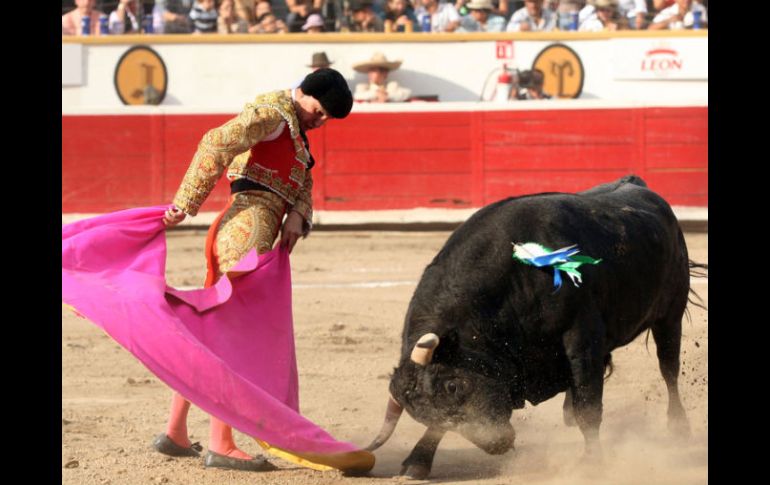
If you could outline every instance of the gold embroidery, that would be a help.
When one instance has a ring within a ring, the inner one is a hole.
[[[279,196],[270,192],[260,191],[245,191],[233,195],[233,202],[221,220],[215,238],[215,246],[219,271],[217,277],[231,268],[254,247],[259,255],[270,251],[278,234],[286,208],[286,202]]]
[[[280,98],[282,104],[279,109],[268,109],[253,103],[246,104],[244,110],[235,118],[230,120],[221,126],[210,130],[204,135],[174,199],[173,203],[187,214],[194,216],[228,166],[238,157],[278,128],[285,120],[286,108],[293,114],[293,103],[287,91],[280,96],[281,92],[271,93],[274,99]],[[296,116],[293,121],[296,126]]]
[[[299,132],[299,126],[290,92],[286,91],[275,91],[257,97],[253,104],[258,115],[264,110],[281,113],[288,126],[295,152],[295,158],[302,166],[297,165],[291,169],[291,180],[301,185],[304,181],[304,177],[296,175],[297,171],[305,171],[309,159]],[[229,168],[227,175],[229,179],[245,178],[265,185],[286,199],[289,204],[294,204],[298,196],[298,189],[283,181],[270,170],[255,163],[249,163],[251,155],[249,151],[237,156]]]
[[[305,174],[304,184],[298,192],[296,201],[293,207],[293,209],[301,214],[307,223],[309,228],[312,224],[312,189],[313,185],[312,172],[308,170]]]
[[[216,159],[213,154],[207,153],[202,155],[200,161],[200,167],[202,171],[206,174],[213,174],[217,173]]]
[[[296,182],[301,185],[304,181],[305,175],[306,170],[302,169],[295,165],[291,167],[290,174],[290,179]]]
[[[278,111],[288,124],[292,138],[299,137],[299,126],[294,109],[293,100],[289,90],[285,91],[276,91],[261,95],[256,98],[253,104],[259,111],[264,108],[269,108]]]
[[[202,139],[173,202],[186,213],[194,216],[228,166],[227,179],[232,180],[244,177],[267,186],[291,205],[310,223],[312,219],[312,178],[306,169],[309,157],[299,133],[299,125],[290,91],[276,91],[258,96],[253,103],[248,103],[237,117],[206,133]],[[274,132],[282,122],[286,122],[294,145],[296,164],[290,168],[290,180],[298,184],[299,188],[280,179],[270,170],[255,164],[249,165],[250,149],[269,134]]]

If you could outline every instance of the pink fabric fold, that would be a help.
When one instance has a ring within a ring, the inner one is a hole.
[[[167,205],[121,211],[62,226],[62,300],[101,328],[136,357],[155,375],[200,408],[230,424],[241,431],[285,450],[300,453],[341,453],[359,450],[358,446],[336,440],[324,430],[299,414],[298,382],[293,332],[289,252],[278,248],[259,257],[253,250],[226,276],[210,288],[182,291],[167,286],[165,280],[166,240],[162,218]]]

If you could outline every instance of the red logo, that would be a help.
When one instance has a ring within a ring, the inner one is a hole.
[[[513,59],[513,41],[496,41],[496,55],[497,59]]]
[[[668,47],[657,47],[646,52],[641,64],[641,68],[642,72],[651,72],[658,76],[664,77],[673,72],[681,71],[683,66],[683,60],[677,51]]]

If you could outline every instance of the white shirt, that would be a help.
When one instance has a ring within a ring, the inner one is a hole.
[[[471,14],[469,14],[462,17],[461,24],[457,31],[462,32],[505,32],[506,22],[504,17],[499,15],[490,14],[487,19],[486,23],[482,26]]]
[[[507,26],[506,31],[509,32],[516,32],[521,31],[521,24],[526,23],[530,25],[530,31],[551,31],[555,28],[557,20],[557,16],[552,10],[545,8],[542,9],[541,18],[539,23],[532,18],[527,11],[526,6],[513,13]]]
[[[669,24],[668,29],[679,29],[692,27],[694,22],[693,11],[701,11],[701,22],[708,22],[706,9],[701,3],[693,2],[689,11],[685,14],[682,22],[673,22]],[[679,3],[675,3],[671,6],[662,10],[656,15],[652,21],[652,23],[656,23],[667,20],[676,15],[679,14]]]
[[[354,100],[359,101],[371,101],[376,100],[380,86],[373,83],[366,82],[357,84],[353,96]],[[389,102],[402,102],[407,100],[411,95],[411,89],[400,87],[396,81],[391,81],[386,84],[387,100]]]
[[[634,18],[639,12],[647,13],[647,6],[645,0],[619,0],[619,12],[629,18]]]
[[[110,34],[123,34],[126,30],[130,30],[132,29],[137,31],[141,28],[139,22],[136,17],[130,10],[126,9],[125,11],[126,17],[132,25],[131,27],[125,26],[123,21],[119,17],[117,10],[112,11],[109,16],[108,25]]]
[[[461,17],[453,4],[444,2],[438,4],[438,10],[431,17],[431,31],[436,32],[445,32],[447,25],[453,22],[459,22]],[[415,15],[422,25],[422,18],[426,15],[430,15],[422,5],[415,10]]]
[[[605,30],[605,26],[597,16],[593,15],[584,21],[580,23],[578,31],[591,32],[599,32]]]

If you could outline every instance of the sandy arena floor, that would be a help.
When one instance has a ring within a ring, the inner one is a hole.
[[[389,374],[397,362],[405,310],[424,267],[448,238],[449,232],[317,232],[299,243],[292,256],[294,291],[294,318],[302,413],[340,439],[366,446],[379,430],[384,414]],[[601,471],[578,466],[584,440],[578,428],[566,428],[562,421],[562,394],[540,405],[513,412],[512,422],[517,432],[516,450],[501,456],[489,456],[458,435],[448,433],[438,449],[430,481],[445,484],[488,484],[569,485],[594,484],[684,485],[708,483],[708,312],[690,305],[691,322],[684,320],[680,388],[693,432],[692,440],[684,444],[672,441],[666,432],[666,390],[658,369],[653,340],[646,349],[643,335],[627,347],[612,352],[616,370],[605,386],[602,437],[607,463]],[[413,483],[393,477],[425,428],[405,414],[389,442],[376,452],[377,463],[369,477],[350,478],[337,473],[307,470],[278,459],[272,459],[282,470],[262,474],[204,469],[201,459],[165,457],[149,447],[153,436],[164,430],[172,392],[127,352],[92,323],[62,311],[62,483],[75,485],[138,484],[257,484],[359,484]],[[169,232],[168,281],[173,286],[201,286],[205,274],[204,231]],[[193,407],[189,421],[192,440],[207,445],[208,419],[204,413]],[[708,263],[708,234],[687,234],[691,259]],[[260,446],[243,434],[235,438],[245,451],[256,453]],[[708,280],[696,278],[692,286],[708,303]]]

